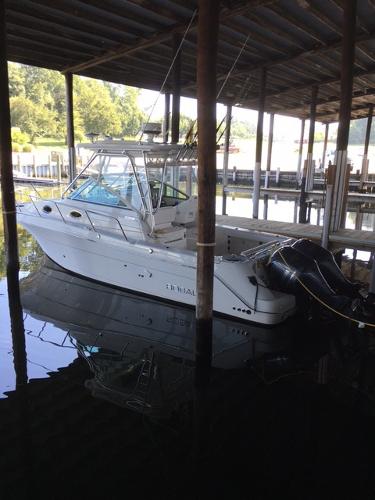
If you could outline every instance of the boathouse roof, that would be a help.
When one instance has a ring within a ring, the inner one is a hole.
[[[196,96],[197,28],[197,0],[75,0],[7,0],[7,14],[8,60],[154,90],[160,89],[173,59],[174,49],[190,24],[190,28],[183,43],[181,65],[181,96],[192,97]],[[218,89],[224,84],[218,102],[257,109],[262,68],[267,68],[266,111],[308,119],[312,86],[319,86],[317,120],[328,123],[337,120],[340,100],[341,51],[343,9],[339,0],[222,0],[218,54]],[[352,119],[367,116],[369,104],[375,103],[375,0],[358,0],[352,112]],[[172,72],[166,82],[165,91],[172,90],[173,76]]]

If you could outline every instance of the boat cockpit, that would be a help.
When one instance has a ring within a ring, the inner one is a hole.
[[[139,219],[141,226],[147,228],[146,238],[150,238],[165,246],[169,242],[175,247],[186,247],[186,227],[194,223],[197,209],[197,198],[182,191],[177,180],[182,168],[186,171],[185,179],[190,174],[192,167],[196,162],[196,153],[191,148],[158,143],[130,144],[115,140],[101,145],[97,143],[89,145],[90,149],[96,149],[88,164],[70,186],[71,192],[66,196],[69,200],[111,207],[111,214],[123,222],[124,211],[132,211],[133,216]]]

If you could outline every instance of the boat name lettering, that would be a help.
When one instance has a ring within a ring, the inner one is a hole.
[[[189,327],[191,324],[191,322],[180,318],[171,317],[167,317],[166,321],[175,325],[185,327]]]
[[[166,286],[167,289],[171,291],[184,294],[189,295],[195,296],[195,290],[174,284],[167,283]]]

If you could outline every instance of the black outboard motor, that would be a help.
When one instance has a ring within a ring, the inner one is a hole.
[[[271,257],[270,261],[267,267],[269,277],[273,286],[281,291],[299,296],[300,294],[318,297],[322,302],[338,311],[347,310],[351,304],[351,299],[347,296],[340,295],[336,294],[324,277],[317,263],[312,257],[308,256],[301,252],[293,245],[279,248]]]
[[[343,274],[336,262],[332,253],[319,245],[307,239],[299,239],[292,244],[292,247],[296,249],[308,258],[312,258],[316,263],[321,273],[330,287],[336,294],[353,298],[360,298],[359,290],[357,285],[349,281]]]

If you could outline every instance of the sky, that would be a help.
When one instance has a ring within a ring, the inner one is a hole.
[[[277,115],[275,119],[274,128],[274,140],[280,140],[293,141],[300,138],[301,122],[299,119]],[[153,91],[142,89],[139,98],[139,106],[146,112],[147,116],[152,112],[150,120],[163,118],[164,110],[164,96]],[[233,107],[232,111],[233,117],[239,120],[248,122],[256,125],[257,121],[257,111],[237,107]],[[181,114],[185,115],[191,118],[196,118],[197,108],[197,104],[195,99],[182,97],[180,106]],[[219,122],[225,116],[226,110],[225,105],[217,104],[217,118]],[[264,130],[266,136],[268,132],[269,122],[269,114],[265,114],[264,123]],[[324,132],[324,125],[320,123],[316,123],[315,132]],[[330,125],[330,135],[334,130],[336,125]],[[305,129],[305,137],[307,137],[308,131],[308,120]]]

